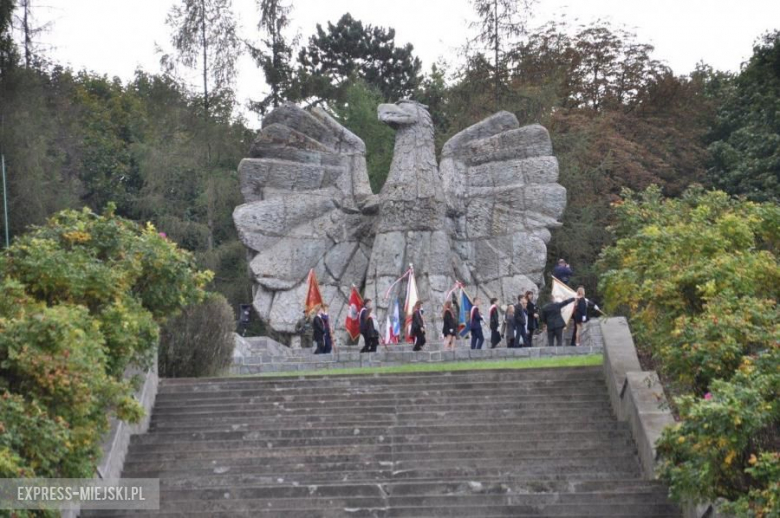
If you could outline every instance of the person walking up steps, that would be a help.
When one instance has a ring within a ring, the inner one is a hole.
[[[489,310],[489,325],[491,332],[491,349],[496,347],[501,340],[501,335],[499,331],[499,310],[497,304],[498,298],[493,298],[489,301],[491,302],[491,306]]]
[[[445,350],[451,350],[455,348],[455,343],[457,327],[457,321],[452,308],[452,302],[449,300],[445,302],[442,315],[443,324],[442,333],[444,337],[443,348]]]
[[[514,316],[515,308],[513,304],[508,304],[506,308],[505,316],[504,321],[505,331],[504,335],[506,339],[507,343],[507,348],[512,348],[517,347],[516,340],[515,327],[516,323]]]
[[[483,320],[478,307],[481,301],[479,297],[474,298],[474,304],[471,310],[470,319],[471,345],[471,349],[482,349],[484,338],[482,328],[482,320]]]
[[[370,352],[370,335],[368,325],[368,318],[371,312],[372,300],[369,298],[365,299],[363,307],[360,312],[359,317],[359,327],[360,333],[364,340],[364,346],[360,351],[361,353]]]
[[[570,298],[563,301],[557,298],[550,303],[544,306],[541,313],[541,318],[547,329],[548,345],[552,347],[554,340],[557,346],[562,346],[563,338],[563,330],[566,325],[561,313],[562,308],[575,300],[575,298]]]
[[[414,307],[411,329],[411,333],[415,340],[413,350],[419,352],[426,343],[426,335],[425,324],[422,312],[422,301],[417,301]]]

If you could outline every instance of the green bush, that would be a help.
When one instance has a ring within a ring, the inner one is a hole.
[[[599,266],[603,273],[600,285],[609,311],[627,311],[639,346],[652,355],[663,378],[679,397],[673,398],[682,421],[677,426],[666,430],[658,446],[662,459],[661,477],[670,485],[673,496],[697,501],[723,499],[725,508],[741,516],[780,517],[777,483],[780,411],[777,401],[780,390],[780,313],[777,303],[780,292],[780,266],[777,255],[780,238],[780,206],[771,203],[759,204],[729,197],[724,193],[691,189],[678,199],[664,199],[656,187],[639,194],[625,193],[623,201],[615,204],[617,243],[602,253]]]
[[[780,421],[780,404],[777,399],[780,392],[780,348],[776,347],[755,357],[744,357],[736,373],[729,381],[713,380],[711,391],[703,397],[686,396],[676,399],[682,420],[675,427],[666,429],[658,444],[658,450],[662,456],[659,475],[669,482],[674,495],[679,498],[685,497],[701,500],[726,499],[724,510],[740,516],[775,517],[780,516],[780,454],[777,450],[778,428]]]
[[[145,228],[115,215],[111,206],[102,217],[88,211],[64,211],[52,217],[46,225],[18,238],[0,258],[0,395],[0,477],[91,477],[98,459],[101,436],[106,432],[111,414],[128,421],[138,421],[143,410],[133,396],[133,385],[122,376],[128,366],[147,367],[156,352],[160,320],[181,307],[204,298],[203,286],[211,279],[211,272],[197,272],[190,254],[179,249],[149,225]]]
[[[158,364],[160,375],[167,377],[195,377],[219,375],[229,366],[232,360],[234,345],[234,333],[236,322],[232,309],[222,295],[212,294],[205,301],[184,309],[180,314],[169,319],[161,330]]]

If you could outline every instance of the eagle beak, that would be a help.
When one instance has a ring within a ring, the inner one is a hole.
[[[395,104],[380,104],[377,109],[378,117],[379,120],[387,124],[395,129],[403,125],[411,124],[414,122],[414,118],[398,106]]]

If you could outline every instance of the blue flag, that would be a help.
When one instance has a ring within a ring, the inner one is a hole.
[[[470,331],[471,310],[473,306],[472,302],[463,289],[461,291],[458,327],[460,336],[465,337]]]

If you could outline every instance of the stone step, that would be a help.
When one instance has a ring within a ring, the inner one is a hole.
[[[595,492],[618,494],[625,492],[646,492],[653,491],[663,494],[667,492],[666,487],[658,482],[640,479],[562,480],[551,478],[540,478],[522,479],[517,477],[504,479],[498,478],[464,478],[445,481],[436,480],[388,481],[377,483],[356,482],[338,483],[326,483],[305,486],[288,484],[279,484],[276,479],[261,476],[224,474],[199,477],[178,477],[161,479],[161,490],[174,489],[194,489],[225,486],[233,488],[246,487],[264,489],[264,497],[290,497],[304,490],[306,496],[360,496],[365,494],[372,495],[377,491],[389,496],[418,495],[442,495],[463,493],[500,494],[550,493]]]
[[[439,397],[451,397],[467,395],[473,397],[493,397],[508,396],[519,397],[540,396],[559,397],[577,395],[604,395],[605,387],[603,380],[594,379],[575,382],[557,382],[553,383],[509,381],[485,384],[475,388],[472,382],[468,388],[449,385],[433,388],[396,387],[386,390],[381,388],[371,389],[350,387],[339,389],[331,387],[320,391],[314,390],[304,391],[294,394],[261,388],[238,390],[190,393],[159,393],[155,404],[161,407],[180,405],[184,400],[189,404],[210,403],[244,399],[272,402],[319,400],[325,399],[335,402],[421,396],[434,398]]]
[[[165,508],[157,516],[241,516],[277,516],[285,518],[305,518],[320,517],[325,518],[351,516],[389,518],[496,517],[577,517],[600,518],[629,517],[636,518],[679,517],[679,510],[674,506],[666,504],[630,503],[600,503],[584,504],[580,503],[550,504],[485,505],[476,502],[472,505],[454,499],[450,505],[414,506],[399,502],[393,505],[374,505],[366,507],[354,506],[323,509],[321,501],[298,500],[294,507],[282,509],[263,507],[268,502],[251,500],[219,500],[184,502],[176,502],[175,509]],[[133,516],[129,512],[110,516]]]
[[[396,435],[408,434],[415,435],[437,434],[457,429],[479,434],[485,433],[486,427],[485,423],[456,422],[452,423],[437,421],[432,423],[380,424],[371,423],[364,426],[345,425],[340,422],[315,426],[310,423],[303,427],[293,427],[277,423],[266,423],[267,419],[256,418],[239,423],[227,423],[223,421],[216,421],[209,423],[181,423],[173,421],[158,422],[151,430],[155,435],[168,434],[202,434],[252,432],[261,432],[268,437],[297,436],[306,435],[317,436],[364,435],[371,436],[386,435],[391,432]],[[539,432],[546,432],[553,428],[563,431],[572,431],[595,428],[602,429],[612,429],[625,426],[607,418],[597,419],[591,417],[578,416],[568,419],[542,419],[536,420],[520,419],[491,423],[490,429],[510,430],[523,435]]]
[[[351,495],[322,497],[307,495],[308,488],[290,497],[263,497],[263,491],[253,488],[224,489],[212,489],[165,491],[161,493],[161,510],[229,510],[274,509],[278,510],[299,508],[303,503],[321,510],[332,509],[405,507],[506,506],[540,506],[561,505],[580,505],[584,507],[600,507],[604,505],[643,506],[654,505],[666,495],[662,492],[625,492],[617,495],[608,493],[577,493],[483,494],[417,495],[390,496],[378,495],[367,496]],[[671,510],[673,506],[666,505],[666,509]]]
[[[308,420],[304,423],[283,420],[273,421],[259,415],[252,415],[237,419],[206,418],[199,420],[159,420],[152,422],[149,429],[151,433],[190,433],[220,431],[257,431],[301,433],[305,430],[311,430],[315,434],[319,433],[328,434],[327,430],[347,429],[353,434],[355,428],[364,429],[391,429],[423,433],[427,430],[434,431],[451,427],[471,429],[476,433],[485,429],[486,425],[483,421],[463,420],[448,422],[437,418],[410,423],[398,424],[393,415],[377,421],[330,420],[320,419],[316,421]],[[608,424],[623,426],[616,422],[608,411],[583,415],[576,411],[552,418],[545,413],[529,414],[520,418],[508,419],[498,419],[490,423],[490,427],[505,428],[521,431],[530,431],[536,428],[547,430],[555,427],[582,426]]]
[[[468,412],[426,413],[406,414],[399,416],[394,414],[380,413],[348,415],[343,417],[336,413],[324,415],[265,415],[257,413],[235,412],[212,417],[207,414],[177,415],[173,418],[152,413],[150,427],[154,429],[168,426],[195,427],[200,425],[209,426],[216,423],[230,425],[261,422],[266,429],[292,427],[303,428],[337,424],[341,426],[382,425],[391,426],[402,424],[431,425],[450,421],[465,424],[486,424],[485,417],[489,417],[491,423],[499,425],[520,421],[533,422],[551,419],[551,413],[543,409],[519,411],[513,410],[482,412],[476,415]],[[578,408],[555,410],[554,420],[570,420],[583,419],[597,421],[615,419],[610,407],[590,408],[585,412]],[[409,420],[410,416],[414,417],[413,422]]]
[[[269,430],[203,430],[182,432],[168,431],[133,436],[130,442],[134,444],[149,444],[159,440],[166,442],[176,441],[186,442],[248,440],[267,440],[328,437],[344,437],[348,443],[350,438],[357,436],[366,437],[386,437],[423,436],[432,439],[442,436],[449,436],[455,434],[468,434],[473,437],[488,437],[494,433],[507,434],[514,434],[525,437],[548,434],[551,428],[534,423],[530,424],[526,422],[516,427],[470,425],[465,427],[458,423],[453,423],[427,427],[414,425],[378,427],[301,428]],[[608,421],[596,421],[572,425],[560,424],[554,428],[557,433],[570,433],[590,431],[610,431],[628,429],[623,425]]]
[[[547,403],[542,400],[534,401],[519,400],[509,405],[505,403],[488,401],[476,403],[472,402],[461,404],[454,402],[438,404],[407,404],[401,401],[395,404],[368,406],[339,406],[333,407],[314,405],[289,408],[281,407],[271,410],[248,403],[226,405],[165,408],[154,412],[158,419],[167,418],[175,418],[186,415],[209,415],[213,416],[241,414],[265,415],[269,418],[296,415],[329,415],[388,414],[400,416],[424,413],[438,413],[443,415],[449,412],[471,413],[476,412],[482,413],[494,411],[506,413],[534,410],[546,410],[552,413],[560,409],[578,409],[584,412],[594,409],[602,409],[609,406],[607,399],[599,401],[552,401]]]
[[[239,448],[218,450],[210,449],[198,449],[197,444],[183,451],[157,451],[143,447],[132,447],[127,457],[127,462],[184,462],[188,460],[239,464],[245,459],[259,459],[270,464],[275,459],[291,462],[314,462],[337,459],[375,460],[386,463],[407,458],[442,458],[448,455],[461,454],[465,456],[484,455],[493,452],[504,452],[508,455],[537,458],[545,452],[561,451],[573,456],[578,454],[588,456],[586,452],[595,451],[617,454],[633,454],[633,448],[627,433],[622,437],[598,438],[594,439],[584,438],[571,444],[564,442],[518,440],[511,442],[501,438],[476,442],[425,442],[402,444],[371,444],[324,446],[311,446],[292,448]]]
[[[241,474],[250,474],[275,476],[284,480],[292,478],[300,483],[305,483],[308,474],[329,473],[333,475],[332,481],[343,480],[340,475],[344,473],[364,473],[362,480],[373,480],[378,472],[388,471],[394,477],[405,472],[413,473],[415,478],[419,478],[418,472],[441,473],[444,478],[468,471],[493,469],[526,477],[554,475],[562,471],[583,474],[603,473],[612,475],[636,473],[638,469],[638,462],[634,456],[624,454],[589,458],[548,458],[526,459],[521,463],[510,457],[485,457],[445,459],[427,458],[381,463],[381,461],[351,462],[329,462],[288,464],[283,462],[247,466],[233,467],[227,462],[213,463],[209,468],[199,469],[180,467],[176,461],[161,463],[132,464],[127,467],[125,476],[158,478],[156,477],[179,475],[207,475],[239,469]]]
[[[315,437],[296,437],[264,438],[249,433],[242,439],[202,441],[187,441],[172,439],[163,434],[143,434],[132,437],[131,446],[147,449],[149,451],[188,451],[201,450],[205,451],[228,450],[240,447],[265,449],[322,446],[385,445],[399,447],[409,444],[431,444],[432,438],[424,435],[396,435],[364,436],[358,435]],[[612,440],[626,437],[627,432],[625,428],[617,428],[612,430],[599,430],[565,431],[551,430],[546,433],[530,437],[520,437],[512,431],[487,431],[480,435],[471,433],[461,433],[457,431],[439,434],[434,438],[436,443],[448,443],[452,444],[471,443],[481,438],[489,438],[495,441],[506,441],[510,444],[517,440],[522,444],[537,447],[541,444],[565,444],[570,441],[597,440]]]
[[[458,460],[479,459],[486,462],[496,459],[513,459],[524,464],[543,463],[547,460],[575,459],[579,460],[601,458],[608,456],[634,458],[633,452],[627,452],[621,455],[614,452],[605,445],[597,448],[524,451],[508,451],[500,449],[463,451],[458,449],[446,451],[436,451],[434,455],[425,455],[415,452],[384,454],[334,454],[275,456],[216,457],[211,459],[188,456],[177,458],[146,458],[137,456],[127,457],[127,469],[158,469],[162,472],[174,465],[178,469],[198,469],[203,467],[205,463],[235,472],[247,467],[262,466],[277,466],[280,470],[289,465],[300,465],[317,463],[344,466],[349,464],[357,468],[375,468],[392,467],[410,461],[437,460]]]
[[[277,377],[196,378],[166,378],[160,380],[160,392],[174,391],[207,392],[212,390],[239,389],[254,385],[283,389],[288,388],[298,389],[315,385],[328,386],[347,386],[358,385],[362,387],[395,385],[406,386],[413,384],[418,388],[428,383],[439,383],[443,381],[471,380],[479,383],[493,381],[520,380],[540,380],[544,381],[586,379],[603,379],[603,370],[601,366],[581,366],[583,367],[526,369],[489,369],[470,371],[456,371],[391,374],[380,374],[332,375],[328,376],[312,375]]]
[[[160,416],[170,416],[207,413],[212,415],[235,412],[242,412],[260,415],[320,415],[336,413],[343,415],[353,415],[363,413],[377,413],[398,414],[420,412],[428,412],[510,410],[522,410],[549,409],[552,413],[557,409],[570,409],[575,408],[590,409],[609,406],[608,398],[604,397],[599,399],[587,398],[582,399],[572,398],[550,399],[538,398],[503,401],[491,399],[476,400],[465,398],[460,401],[454,398],[446,401],[404,400],[377,402],[356,402],[352,406],[347,403],[339,404],[308,402],[300,404],[293,402],[275,405],[265,405],[248,401],[217,405],[192,405],[171,407],[153,410]]]

